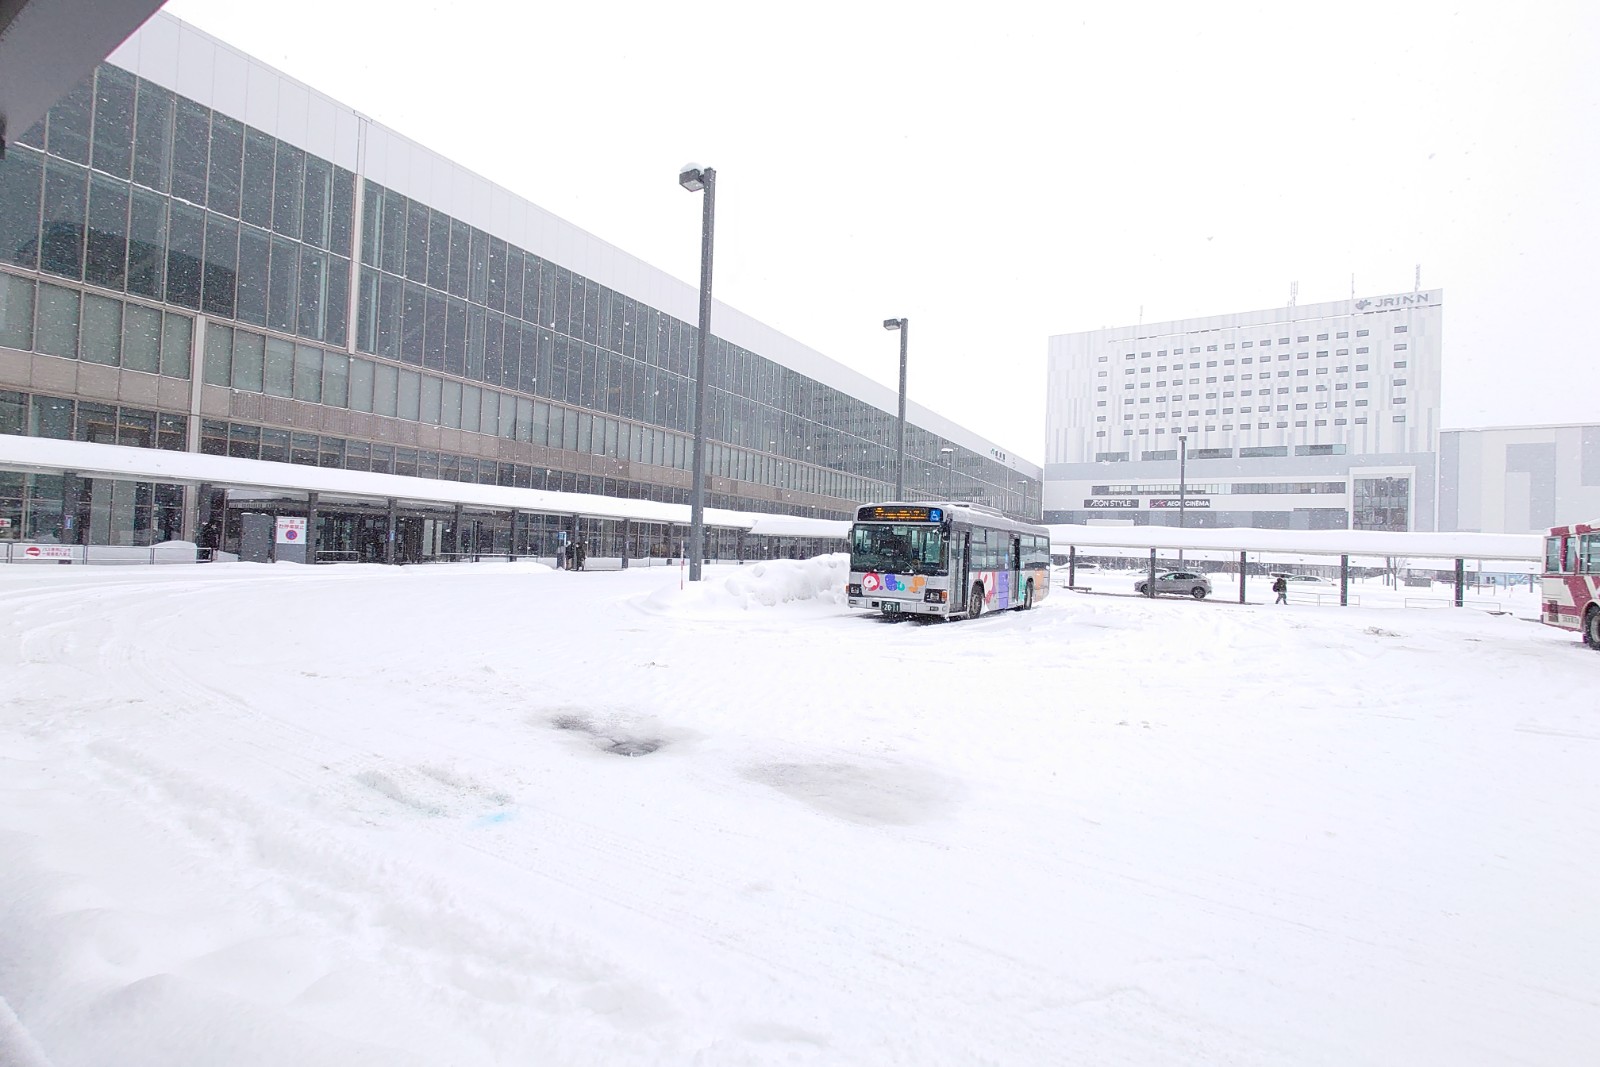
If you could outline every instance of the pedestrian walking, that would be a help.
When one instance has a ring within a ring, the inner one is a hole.
[[[576,569],[582,572],[585,568],[587,553],[585,543],[580,541],[575,545],[576,561]]]
[[[1282,576],[1278,576],[1272,586],[1272,589],[1276,596],[1275,604],[1287,604],[1287,580]]]

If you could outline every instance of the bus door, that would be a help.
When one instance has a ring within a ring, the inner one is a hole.
[[[948,611],[952,614],[966,611],[969,588],[970,552],[968,532],[963,529],[952,528],[948,542],[949,580],[948,593],[950,606]]]

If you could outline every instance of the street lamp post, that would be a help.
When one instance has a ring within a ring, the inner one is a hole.
[[[1186,477],[1187,435],[1179,435],[1180,447],[1179,451],[1180,465],[1179,518],[1178,526],[1181,531],[1185,526],[1186,496]],[[1179,563],[1183,562],[1183,551],[1180,546],[1178,554]]]
[[[694,434],[693,438],[689,576],[690,581],[701,581],[705,547],[704,504],[706,375],[706,352],[710,328],[715,188],[715,172],[713,168],[687,164],[680,169],[678,179],[681,186],[691,192],[704,192],[698,329],[694,370]]]
[[[946,470],[946,489],[945,498],[948,502],[953,500],[953,480],[952,459],[954,451],[953,447],[942,447],[940,451]]]
[[[895,330],[899,332],[900,351],[897,461],[895,501],[904,500],[905,437],[906,411],[907,351],[908,320],[904,318],[884,320],[883,325],[886,330]]]

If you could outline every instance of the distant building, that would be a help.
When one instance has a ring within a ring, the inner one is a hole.
[[[1186,437],[1185,526],[1321,529],[1432,530],[1435,520],[1443,290],[1429,290],[1059,335],[1049,339],[1044,522],[1176,526],[1180,508],[1180,437]]]
[[[1447,430],[1441,433],[1439,456],[1439,530],[1505,533],[1541,532],[1554,525],[1593,521],[1600,516],[1600,424],[1570,424]]]

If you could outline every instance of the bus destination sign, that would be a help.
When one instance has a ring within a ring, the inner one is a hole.
[[[937,507],[903,505],[896,506],[868,505],[858,510],[858,521],[941,522],[943,518],[942,509]]]

